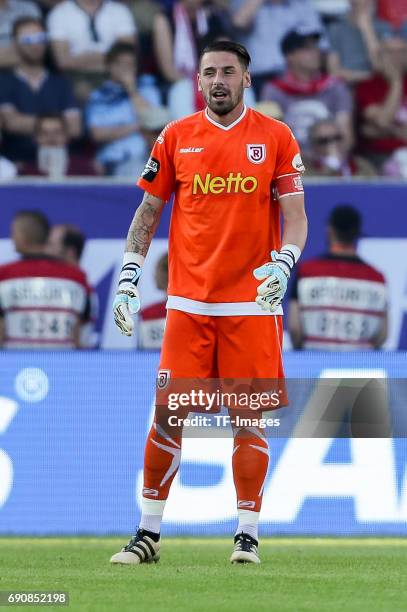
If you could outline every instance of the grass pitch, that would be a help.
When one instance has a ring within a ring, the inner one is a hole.
[[[109,557],[125,543],[126,538],[0,538],[0,590],[68,591],[70,595],[70,608],[47,606],[49,610],[64,610],[98,612],[157,611],[161,612],[206,611],[255,612],[262,610],[281,612],[405,612],[407,608],[407,539],[262,539],[260,549],[262,565],[231,565],[228,560],[231,553],[231,539],[168,539],[163,540],[161,561],[157,564],[135,567],[109,566]]]

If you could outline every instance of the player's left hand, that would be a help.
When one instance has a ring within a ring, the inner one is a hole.
[[[290,273],[290,267],[283,261],[278,261],[278,251],[271,251],[271,261],[255,269],[253,272],[254,277],[258,280],[266,279],[257,287],[257,292],[256,302],[264,311],[275,312],[280,306],[287,289],[287,284]]]
[[[131,336],[134,328],[134,324],[132,316],[139,311],[141,306],[139,293],[137,287],[138,282],[140,278],[142,269],[140,265],[134,262],[131,262],[124,265],[120,273],[118,290],[114,299],[113,308],[115,322],[117,326],[124,335]]]

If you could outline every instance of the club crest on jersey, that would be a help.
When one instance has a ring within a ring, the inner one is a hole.
[[[168,387],[170,381],[171,371],[168,369],[162,369],[158,372],[156,384],[158,389],[163,390]]]
[[[247,156],[250,162],[257,164],[264,162],[266,155],[266,148],[265,144],[247,144]]]

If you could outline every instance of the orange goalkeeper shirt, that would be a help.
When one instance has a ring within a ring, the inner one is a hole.
[[[203,111],[169,124],[158,137],[138,185],[152,195],[166,201],[175,193],[169,236],[169,266],[168,307],[198,314],[226,315],[267,314],[254,302],[258,283],[251,271],[270,260],[270,251],[281,247],[279,206],[274,183],[278,177],[298,174],[303,168],[297,142],[287,125],[247,108],[233,124],[225,127],[214,121]],[[303,192],[300,176],[293,181],[294,192]]]

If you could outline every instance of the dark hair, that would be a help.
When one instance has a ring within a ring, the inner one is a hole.
[[[233,41],[227,40],[218,40],[211,43],[205,47],[201,53],[199,63],[200,65],[203,55],[210,52],[228,52],[236,55],[243,69],[247,70],[251,61],[251,58],[246,48],[242,45]]]
[[[106,52],[105,61],[106,65],[108,65],[115,61],[117,57],[123,54],[129,54],[133,56],[136,61],[137,57],[136,46],[130,43],[121,42],[117,42],[111,46],[107,53]]]
[[[40,18],[33,17],[27,16],[23,16],[15,21],[12,28],[12,35],[14,39],[17,38],[18,33],[19,29],[25,26],[25,25],[34,24],[38,25],[45,33],[46,29],[44,23]]]
[[[73,249],[75,251],[78,261],[80,260],[84,248],[85,242],[85,236],[78,227],[72,226],[68,226],[65,230],[62,242],[64,247]]]
[[[343,204],[335,207],[331,212],[329,219],[329,226],[333,229],[338,240],[342,243],[347,245],[351,245],[359,238],[361,231],[361,226],[362,222],[360,213],[352,206],[347,204]]]
[[[20,220],[27,222],[24,227],[26,238],[31,244],[40,245],[45,245],[48,239],[50,228],[49,222],[46,216],[41,211],[35,210],[21,210],[16,213],[13,220],[15,221]]]

